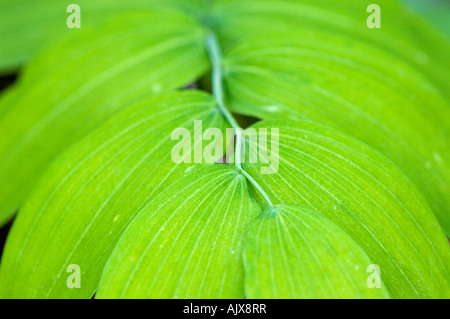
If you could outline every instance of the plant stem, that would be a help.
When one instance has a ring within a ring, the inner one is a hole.
[[[212,93],[218,104],[219,109],[229,123],[233,128],[236,136],[235,155],[235,165],[239,170],[247,179],[260,193],[269,205],[273,207],[273,205],[267,194],[251,175],[246,172],[242,167],[241,160],[241,150],[243,141],[242,130],[230,111],[226,107],[223,94],[223,76],[221,63],[222,61],[221,49],[216,36],[213,32],[209,31],[206,37],[206,46],[211,63],[212,69]]]
[[[274,206],[267,194],[257,182],[258,181],[254,180],[252,176],[248,173],[245,170],[241,169],[241,172],[247,179],[259,192],[269,205],[269,206],[274,207]]]
[[[225,104],[223,94],[223,77],[221,63],[222,58],[219,44],[216,36],[212,32],[208,32],[206,40],[207,47],[212,66],[212,93],[218,102],[219,108],[228,121],[236,131],[240,127],[233,116],[226,107]]]

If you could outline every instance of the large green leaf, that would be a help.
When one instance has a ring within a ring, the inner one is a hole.
[[[246,297],[251,298],[386,298],[390,296],[382,282],[379,287],[368,287],[367,282],[368,274],[366,270],[373,263],[362,249],[344,232],[327,218],[313,210],[302,206],[281,204],[274,208],[269,207],[264,212],[252,225],[246,240],[244,260],[246,272]]]
[[[318,211],[342,228],[367,254],[374,263],[380,266],[383,280],[392,297],[399,298],[449,297],[450,289],[450,247],[436,219],[425,201],[401,171],[374,150],[355,140],[325,126],[305,121],[263,121],[253,126],[254,130],[248,130],[249,137],[253,138],[259,128],[279,128],[279,168],[276,174],[260,174],[261,169],[270,158],[266,157],[264,148],[259,154],[264,157],[254,164],[249,163],[244,165],[244,169],[262,186],[275,205],[281,203],[293,203],[308,206]],[[268,130],[267,140],[271,141],[276,131]]]
[[[230,104],[235,111],[263,118],[283,117],[311,119],[334,127],[372,146],[387,156],[404,170],[426,197],[446,231],[450,232],[450,170],[448,164],[450,160],[450,150],[448,143],[450,136],[450,110],[447,98],[420,73],[402,60],[380,49],[354,39],[305,29],[290,32],[286,31],[284,35],[267,33],[263,40],[253,37],[233,47],[227,55],[225,65],[227,86],[230,97]]]
[[[450,135],[449,83],[447,77],[450,67],[448,56],[450,49],[450,42],[419,18],[394,1],[390,0],[376,2],[381,8],[382,29],[369,29],[366,24],[367,15],[366,9],[372,1],[287,0],[283,1],[261,0],[225,0],[218,3],[216,10],[218,29],[225,43],[226,51],[224,65],[230,105],[234,111],[266,119],[275,116],[309,118],[337,128],[369,144],[386,155],[404,170],[426,197],[447,234],[450,234],[450,172],[449,168],[450,156],[448,142]]]
[[[57,38],[66,37],[78,32],[80,29],[69,29],[66,25],[66,21],[71,13],[67,11],[67,7],[74,2],[57,0],[41,0],[37,1],[21,0],[0,0],[0,7],[0,56],[0,72],[11,71],[26,63],[48,44]],[[166,0],[162,1],[156,0],[79,0],[75,2],[81,8],[81,29],[92,27],[100,24],[114,15],[126,11],[165,9],[192,12],[193,14],[201,8],[202,0]]]
[[[32,63],[16,88],[0,102],[0,214],[0,225],[17,208],[46,168],[56,156],[91,130],[134,101],[164,90],[180,87],[191,81],[204,71],[207,65],[203,47],[203,32],[194,19],[180,13],[172,12],[151,11],[126,14],[116,18],[101,29],[89,30],[75,37],[62,41],[51,47],[38,59]]]
[[[245,177],[239,173],[235,167],[227,165],[212,165],[201,169],[194,169],[192,173],[182,178],[167,189],[146,206],[132,222],[120,240],[106,266],[98,292],[96,296],[100,298],[244,298],[244,270],[242,258],[243,234],[249,221],[261,213],[260,207],[250,195]]]
[[[175,164],[171,157],[171,150],[177,141],[171,141],[171,133],[175,128],[186,127],[193,131],[194,120],[203,120],[203,126],[224,128],[224,122],[211,96],[194,91],[190,92],[163,94],[142,102],[135,106],[127,109],[76,145],[56,161],[41,180],[14,222],[2,259],[0,275],[0,296],[10,298],[53,298],[76,297],[89,298],[94,294],[104,265],[121,233],[139,210],[163,189],[184,175],[193,164]],[[82,289],[70,289],[66,287],[67,266],[74,263],[81,267]]]
[[[366,8],[374,2],[370,0],[350,0],[346,1],[334,0],[224,0],[217,2],[214,12],[219,30],[228,44],[233,43],[237,40],[250,41],[245,37],[252,35],[260,38],[263,33],[265,38],[268,32],[276,32],[280,35],[293,31],[297,32],[306,29],[310,31],[322,32],[329,35],[346,36],[358,41],[362,40],[367,44],[385,50],[419,68],[449,97],[448,82],[446,72],[442,72],[442,67],[449,69],[450,63],[447,57],[450,49],[450,41],[419,17],[408,10],[397,0],[380,0],[375,3],[381,8],[381,29],[368,29],[366,22],[369,15]]]

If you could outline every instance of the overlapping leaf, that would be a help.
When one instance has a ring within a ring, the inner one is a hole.
[[[259,205],[250,195],[245,177],[239,173],[235,167],[227,165],[211,165],[201,169],[195,169],[188,175],[176,182],[147,205],[132,222],[120,240],[105,269],[97,296],[99,298],[244,298],[244,270],[242,258],[243,236],[249,221],[257,217],[261,212]]]
[[[180,87],[191,81],[203,71],[207,65],[203,47],[203,32],[194,19],[179,13],[171,12],[152,11],[126,14],[115,19],[101,29],[92,31],[88,30],[79,36],[65,40],[51,48],[31,65],[14,92],[0,102],[0,204],[0,225],[17,208],[46,168],[57,155],[94,128],[134,101],[164,90]]]
[[[372,149],[357,141],[325,126],[305,121],[298,122],[280,121],[259,122],[253,128],[279,128],[279,168],[276,174],[259,174],[261,167],[267,166],[268,157],[261,159],[255,164],[247,163],[244,167],[266,191],[274,204],[283,203],[293,203],[308,206],[320,212],[342,228],[368,255],[372,261],[380,266],[383,279],[392,297],[399,298],[449,297],[450,285],[449,275],[450,249],[446,239],[426,202],[409,181],[394,165]],[[267,139],[271,141],[273,132],[269,129]],[[259,131],[247,131],[251,138]],[[265,150],[259,153],[264,156]]]
[[[408,10],[404,4],[395,0],[380,0],[375,3],[380,7],[381,17],[381,29],[369,29],[366,22],[369,15],[367,8],[374,1],[366,0],[351,0],[347,1],[331,0],[284,0],[280,1],[268,0],[222,0],[217,3],[215,11],[218,28],[224,39],[229,45],[240,39],[248,42],[247,35],[260,36],[272,32],[277,32],[281,37],[284,33],[306,29],[340,37],[344,35],[356,41],[362,41],[377,48],[385,50],[419,68],[449,97],[446,72],[442,72],[442,68],[448,69],[450,65],[447,57],[450,49],[450,44],[447,39],[419,17]]]
[[[184,127],[193,131],[194,119],[203,121],[204,126],[224,128],[224,122],[211,96],[197,92],[164,94],[150,99],[126,110],[82,141],[55,162],[41,181],[33,194],[21,210],[9,235],[8,243],[2,258],[0,278],[0,296],[11,298],[37,298],[91,297],[95,291],[104,265],[121,233],[136,213],[163,189],[184,175],[192,164],[175,164],[171,157],[171,149],[176,143],[170,139],[174,128]],[[66,270],[69,264],[78,264],[81,268],[83,281],[81,289],[68,289],[66,283]]]
[[[111,163],[110,169],[86,184],[74,172],[64,184],[73,189],[63,190],[64,185],[54,182],[31,197],[15,225],[1,270],[2,285],[6,296],[39,294],[46,290],[46,296],[84,295],[93,292],[101,269],[119,235],[137,211],[142,210],[120,240],[104,273],[98,297],[242,297],[241,289],[230,289],[243,284],[242,272],[233,277],[228,271],[228,258],[234,249],[239,252],[241,243],[236,237],[238,232],[242,241],[243,224],[233,218],[257,216],[256,205],[243,184],[243,175],[236,179],[237,173],[234,169],[219,165],[190,173],[151,201],[141,183],[142,175],[133,175],[125,182],[120,179],[124,170],[116,163]],[[289,126],[279,123],[261,123],[265,128],[274,126],[280,128],[280,171],[273,175],[260,175],[261,165],[248,164],[244,166],[266,190],[274,203],[294,203],[306,205],[326,215],[351,236],[369,255],[370,259],[345,235],[329,222],[322,220],[323,226],[341,236],[346,244],[333,260],[348,266],[346,276],[352,276],[346,282],[343,278],[335,287],[346,297],[386,297],[384,290],[363,293],[363,274],[353,271],[371,260],[381,267],[382,277],[394,297],[444,297],[448,292],[449,249],[444,237],[425,202],[402,173],[380,155],[362,144],[320,125],[303,122],[291,122]],[[63,269],[70,263],[76,263],[89,272],[82,274],[89,285],[89,291],[78,295],[64,285]],[[319,280],[321,267],[311,273],[313,278],[297,275],[296,279],[308,282],[310,292],[316,292],[318,297],[330,297],[328,280]],[[108,178],[104,174],[118,174],[121,187],[111,197]],[[249,285],[250,292],[260,288],[263,296],[296,297],[305,295],[291,295],[285,291],[279,295],[272,295],[266,283],[257,289]],[[309,259],[303,258],[302,263],[294,262],[285,265],[290,272],[294,272],[296,267],[309,267]],[[224,290],[217,281],[224,276],[224,271],[233,285]],[[329,243],[316,243],[316,254],[329,247]],[[68,224],[71,230],[69,237],[65,228],[58,234],[55,227]],[[298,254],[308,254],[307,247],[295,245]],[[54,170],[67,175],[67,169],[56,163]],[[81,144],[66,155],[67,159],[80,151]],[[157,182],[162,178],[151,173],[147,181]],[[256,265],[247,263],[249,275],[254,274]],[[96,162],[108,156],[109,152],[100,151]],[[51,170],[47,175],[58,180],[62,177]],[[26,286],[18,279],[25,275],[29,275]],[[220,273],[209,269],[214,260],[214,268],[223,267]],[[289,246],[288,236],[277,243]],[[34,224],[32,235],[26,234],[30,224]],[[43,269],[38,256],[48,261]],[[55,238],[67,240],[66,244],[57,242]],[[50,233],[42,233],[43,228],[54,230]],[[46,204],[49,194],[55,192],[50,198],[50,204]],[[60,213],[63,208],[68,212],[65,216]],[[104,196],[98,191],[106,187]],[[125,128],[131,123],[122,121]],[[35,207],[46,206],[36,212]],[[86,168],[97,165],[86,163]],[[349,255],[360,256],[349,260]],[[235,266],[240,263],[232,257]],[[77,195],[73,201],[71,192]],[[130,161],[123,159],[124,166]],[[141,118],[139,113],[132,118]],[[113,155],[118,149],[111,149]]]
[[[367,282],[368,275],[366,269],[373,263],[359,246],[344,232],[327,218],[313,210],[302,206],[281,204],[274,208],[270,207],[252,224],[247,236],[244,259],[246,271],[246,294],[248,298],[387,298],[389,294],[381,281],[378,287],[368,287]]]
[[[210,6],[202,1],[109,1],[81,1],[89,26],[92,13],[100,20],[126,8],[144,10],[113,17],[111,22],[98,29],[72,30],[76,34],[49,47],[29,66],[17,85],[0,100],[0,224],[34,188],[21,210],[10,234],[0,269],[0,297],[91,297],[101,282],[97,297],[234,297],[244,297],[244,279],[248,297],[388,297],[412,298],[419,297],[449,297],[449,246],[426,201],[400,170],[383,156],[352,137],[358,138],[385,154],[409,175],[425,196],[447,231],[449,226],[449,122],[447,70],[448,44],[436,33],[391,1],[382,1],[383,30],[369,30],[365,24],[367,1],[290,1],[220,0],[211,14],[202,17]],[[217,32],[227,52],[223,62],[227,99],[234,111],[263,118],[278,117],[282,120],[258,123],[254,128],[279,128],[279,168],[273,175],[260,174],[265,162],[243,166],[276,205],[277,214],[266,213],[257,220],[244,241],[248,222],[256,217],[265,203],[256,187],[248,185],[241,171],[226,165],[212,165],[199,169],[187,164],[178,165],[172,161],[170,134],[177,126],[192,129],[194,120],[203,120],[203,127],[226,127],[212,97],[198,92],[166,93],[156,97],[149,96],[187,84],[206,71],[207,62],[204,45],[205,27],[200,24],[205,22]],[[31,21],[45,20],[38,32],[30,33],[30,26],[8,30],[0,43],[0,69],[13,68],[29,59],[44,45],[42,39],[64,34],[56,25],[64,24],[67,14],[59,0],[45,0],[46,8],[22,1],[4,1],[0,3],[1,30],[21,12]],[[379,265],[385,285],[379,290],[367,290],[364,265],[372,262]],[[81,266],[82,289],[68,289],[66,268],[71,263]],[[37,185],[41,173],[56,156],[119,111],[127,109],[58,158]],[[310,121],[289,121],[285,118],[307,118],[336,127],[351,137]],[[242,250],[245,243],[246,248],[244,273]],[[342,276],[330,263],[342,268]]]
[[[308,118],[332,126],[365,142],[383,153],[403,169],[425,195],[446,231],[450,231],[450,170],[448,165],[450,158],[448,143],[450,136],[450,111],[447,98],[419,72],[403,61],[381,50],[350,38],[304,30],[301,36],[296,32],[288,32],[284,35],[274,34],[259,40],[255,38],[236,46],[228,54],[226,78],[232,107],[239,112],[263,118],[282,117]]]
[[[368,29],[366,22],[368,1],[287,1],[255,0],[239,1],[230,0],[220,2],[216,10],[219,27],[227,48],[225,71],[231,107],[237,112],[263,118],[271,118],[275,116],[309,118],[337,128],[369,144],[386,155],[404,170],[425,195],[446,232],[450,234],[450,172],[448,165],[450,158],[448,143],[450,132],[449,86],[446,74],[450,68],[448,57],[450,45],[448,40],[394,1],[383,1],[377,2],[381,9],[382,29]]]

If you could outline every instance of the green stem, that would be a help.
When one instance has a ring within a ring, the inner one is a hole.
[[[246,170],[241,169],[241,171],[242,173],[259,192],[269,205],[269,206],[273,207],[274,206],[267,194],[257,182],[258,181],[254,180],[252,176],[245,171]]]
[[[221,63],[222,58],[219,44],[216,37],[214,33],[208,32],[206,39],[206,46],[208,51],[212,66],[212,93],[218,102],[219,108],[228,121],[232,126],[236,130],[240,128],[233,116],[228,110],[225,105],[223,94],[223,77]]]
[[[206,46],[212,67],[212,93],[218,104],[219,109],[229,123],[233,128],[236,136],[235,155],[235,165],[239,170],[247,179],[260,193],[270,206],[274,206],[266,193],[258,183],[242,168],[241,159],[241,151],[243,140],[240,126],[225,105],[223,93],[223,76],[221,63],[222,61],[221,49],[216,36],[213,32],[209,31],[206,37]]]

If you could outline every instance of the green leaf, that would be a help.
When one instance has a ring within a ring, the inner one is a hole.
[[[448,143],[450,136],[450,111],[448,100],[424,75],[404,61],[379,48],[361,41],[335,34],[304,29],[301,33],[286,31],[284,35],[267,33],[264,38],[251,37],[233,47],[226,56],[225,69],[230,104],[234,111],[266,119],[277,117],[309,119],[331,126],[368,144],[384,154],[406,172],[427,199],[446,232],[450,233],[450,168],[450,150]]]
[[[70,36],[81,31],[77,29],[69,29],[66,24],[67,18],[72,14],[67,12],[67,7],[73,2],[57,0],[41,0],[37,1],[19,0],[1,0],[0,5],[0,46],[0,73],[12,71],[27,62],[50,43],[58,38]],[[152,10],[158,9],[190,12],[194,14],[201,8],[202,0],[166,0],[162,1],[154,0],[79,0],[75,2],[81,9],[81,29],[100,25],[113,16],[127,11]],[[163,28],[170,27],[170,22]]]
[[[407,10],[396,1],[382,0],[377,2],[381,9],[382,29],[369,29],[366,24],[367,15],[366,8],[373,2],[369,0],[341,1],[319,0],[287,0],[283,1],[261,0],[225,0],[218,3],[215,13],[226,50],[224,65],[230,105],[235,112],[265,119],[276,117],[307,118],[332,126],[372,146],[387,156],[403,169],[428,200],[446,233],[450,236],[450,172],[449,168],[450,154],[448,143],[450,136],[450,89],[447,75],[450,70],[449,52],[450,42],[420,18]]]
[[[242,237],[249,221],[261,213],[260,207],[249,194],[246,179],[231,165],[213,165],[200,169],[195,169],[163,192],[144,208],[125,231],[106,266],[97,295],[100,298],[244,298],[244,270],[242,258]]]
[[[302,206],[281,204],[274,208],[270,207],[253,223],[246,239],[244,258],[246,273],[246,296],[251,299],[256,298],[386,298],[390,296],[382,282],[378,288],[369,288],[367,284],[367,277],[371,274],[366,272],[367,267],[373,263],[366,254],[350,237],[331,221],[327,218],[313,210]]]
[[[4,298],[89,298],[95,293],[104,265],[120,235],[139,210],[161,191],[187,173],[193,164],[175,164],[171,157],[171,150],[177,142],[171,140],[171,133],[177,127],[187,127],[192,133],[194,119],[203,121],[203,125],[224,129],[225,124],[213,98],[203,93],[189,92],[162,94],[141,102],[119,114],[57,159],[40,181],[15,220],[2,259],[0,274],[0,296]],[[67,274],[66,269],[70,264],[78,264],[81,269],[82,285],[80,289],[68,289],[66,285]]]
[[[325,126],[305,121],[272,120],[258,123],[253,126],[254,130],[248,130],[249,139],[254,138],[258,128],[269,128],[267,140],[271,141],[276,131],[272,132],[271,128],[279,128],[279,149],[272,162],[279,158],[278,171],[274,174],[260,174],[261,168],[268,166],[269,157],[264,156],[264,147],[259,154],[264,157],[255,164],[245,164],[244,168],[264,189],[274,204],[293,203],[311,207],[330,219],[352,238],[367,254],[374,263],[380,266],[383,280],[393,298],[448,298],[450,290],[450,248],[446,239],[426,202],[403,173],[376,151],[353,139]],[[271,145],[277,144],[276,137]]]
[[[398,56],[410,64],[419,68],[450,98],[449,85],[445,72],[441,72],[443,68],[450,69],[450,62],[447,57],[450,49],[450,42],[421,18],[411,12],[397,0],[379,0],[375,3],[379,5],[381,12],[381,29],[368,29],[366,22],[369,15],[367,9],[369,5],[373,4],[373,0],[276,0],[222,0],[217,3],[215,13],[219,31],[228,45],[238,42],[249,42],[248,36],[260,38],[263,33],[265,38],[269,33],[276,32],[280,36],[295,33],[300,37],[304,30],[340,37],[344,36],[388,52],[394,56]]]
[[[65,40],[49,48],[47,52],[32,63],[16,88],[0,102],[0,197],[0,224],[6,221],[13,211],[17,209],[25,197],[31,190],[40,176],[56,156],[116,113],[135,101],[163,91],[179,87],[189,83],[205,70],[207,66],[203,45],[204,32],[191,17],[178,13],[171,12],[151,11],[153,12],[137,12],[121,15],[100,29],[88,30],[77,36]]]

